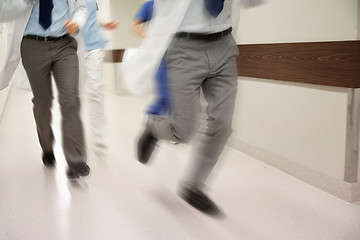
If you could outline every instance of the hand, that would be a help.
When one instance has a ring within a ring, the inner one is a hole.
[[[146,28],[142,25],[144,24],[138,21],[134,21],[131,25],[130,28],[135,35],[142,38],[146,38],[145,37],[147,33]]]
[[[68,20],[66,21],[65,21],[64,25],[66,29],[67,33],[71,35],[77,32],[78,28],[78,26],[76,22],[72,20]]]
[[[115,21],[113,21],[103,24],[103,27],[107,30],[114,30],[116,27],[117,29],[117,27],[119,23]]]

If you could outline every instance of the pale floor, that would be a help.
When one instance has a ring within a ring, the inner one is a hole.
[[[54,148],[58,164],[55,169],[45,169],[41,161],[41,152],[37,139],[32,112],[31,93],[13,89],[9,99],[9,104],[0,133],[0,240],[7,240],[144,240],[150,239],[157,240],[353,240],[360,240],[360,204],[344,202],[261,162],[233,149],[226,148],[223,158],[212,179],[209,194],[225,213],[224,218],[213,218],[202,214],[186,204],[177,195],[178,186],[185,174],[189,163],[190,146],[160,143],[153,160],[149,166],[144,166],[136,161],[134,151],[135,143],[143,122],[143,110],[149,98],[140,99],[129,96],[117,96],[107,93],[106,104],[106,112],[109,124],[108,149],[104,155],[95,154],[87,130],[88,161],[92,169],[91,175],[78,184],[69,183],[65,176],[65,164],[59,140]],[[54,125],[55,135],[59,139],[59,120],[58,106],[55,101]],[[84,113],[85,127],[88,130],[88,114],[85,103]]]

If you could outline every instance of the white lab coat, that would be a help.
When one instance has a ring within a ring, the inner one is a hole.
[[[0,90],[6,88],[12,80],[15,85],[20,88],[30,90],[29,82],[22,64],[19,64],[21,59],[20,46],[26,25],[29,19],[33,5],[26,6],[23,0],[5,0],[0,6],[1,18],[0,20],[11,20],[10,15],[14,16],[15,19],[16,17],[13,33],[10,37],[11,38],[8,42],[8,50],[6,59],[5,64],[1,69],[0,74]],[[86,5],[86,0],[68,0],[69,4],[72,14],[72,20],[76,21],[79,27],[81,28],[85,25],[87,16]],[[3,12],[6,12],[3,17]],[[23,9],[20,11],[19,15],[19,9]],[[18,4],[15,6],[14,4]]]
[[[0,22],[5,22],[13,20],[19,16],[23,15],[26,11],[29,6],[27,6],[24,2],[24,0],[1,0],[0,3]]]

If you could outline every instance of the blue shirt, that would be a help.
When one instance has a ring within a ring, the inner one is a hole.
[[[148,1],[143,4],[138,11],[135,16],[134,19],[139,21],[142,22],[146,22],[150,20],[152,18],[153,14],[153,7],[154,1],[152,0],[153,1]]]
[[[85,48],[86,51],[92,51],[90,50],[100,49],[105,47],[108,41],[104,38],[102,31],[97,20],[96,13],[98,9],[97,5],[96,0],[87,0],[86,3],[87,4],[88,18],[84,28],[82,31],[82,35],[84,40]]]
[[[34,5],[26,27],[23,35],[31,35],[46,36],[59,37],[67,34],[66,28],[64,26],[65,21],[71,19],[70,8],[69,10],[68,0],[53,0],[54,7],[52,11],[52,23],[49,28],[45,30],[39,23],[39,0],[36,0]],[[28,0],[23,0],[28,4],[29,4]]]

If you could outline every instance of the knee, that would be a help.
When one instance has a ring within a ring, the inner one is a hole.
[[[61,107],[61,110],[64,114],[64,112],[77,111],[80,109],[80,100],[78,96],[73,94],[70,95],[65,97],[62,97],[59,101],[59,103]]]
[[[176,125],[173,125],[173,129],[172,130],[173,134],[177,140],[178,143],[188,143],[192,138],[194,131],[194,127],[190,127],[186,128]]]
[[[211,136],[216,136],[220,137],[224,139],[228,139],[231,135],[233,131],[231,124],[231,122],[218,121],[209,125],[207,130],[207,134]]]
[[[38,109],[49,110],[51,109],[52,105],[52,98],[51,96],[49,97],[35,97],[32,99],[33,105],[34,103],[34,108]]]
[[[90,99],[98,100],[102,98],[103,96],[103,84],[99,84],[95,86],[89,88],[88,92]]]

